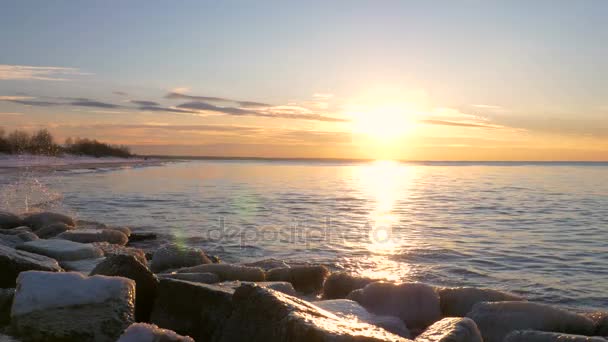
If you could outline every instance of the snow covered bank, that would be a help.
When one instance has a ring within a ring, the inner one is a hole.
[[[98,158],[89,156],[78,156],[72,155],[54,156],[34,155],[28,154],[14,155],[0,154],[0,168],[44,167],[82,166],[104,164],[124,164],[131,165],[135,164],[159,162],[159,160],[146,159],[137,157],[131,158],[103,157]]]

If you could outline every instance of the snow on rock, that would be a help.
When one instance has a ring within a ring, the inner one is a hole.
[[[485,342],[502,342],[504,337],[513,330],[534,330],[558,332],[570,334],[591,335],[595,330],[594,322],[590,318],[558,308],[547,305],[535,303],[515,301],[511,302],[484,302],[476,304],[467,316],[475,321],[482,335]]]
[[[17,234],[4,234],[0,233],[0,244],[14,248],[16,246],[24,242],[36,240],[39,238],[36,234],[29,232],[21,232]]]
[[[323,299],[333,299],[346,298],[350,292],[364,287],[368,284],[377,281],[373,279],[365,277],[362,277],[345,272],[334,272],[325,280],[323,291]]]
[[[164,274],[158,274],[158,277],[174,279],[190,281],[191,282],[205,283],[209,284],[216,283],[220,282],[220,279],[218,275],[214,273],[166,273]]]
[[[67,271],[73,271],[82,273],[87,276],[98,264],[106,259],[102,257],[103,258],[85,259],[78,260],[72,261],[61,261],[59,265]]]
[[[180,273],[212,273],[217,274],[221,281],[230,281],[234,280],[249,281],[265,281],[265,273],[260,267],[250,267],[233,264],[204,264],[198,266],[183,268],[177,271]]]
[[[374,282],[361,289],[351,292],[348,298],[356,301],[369,311],[376,314],[385,315],[396,316],[402,319],[410,330],[415,333],[420,331],[442,318],[441,314],[439,298],[434,288],[428,285],[420,283],[406,283],[396,284],[384,282]]]
[[[45,256],[14,249],[0,244],[0,288],[14,287],[16,283],[16,279],[19,273],[24,271],[35,270],[58,272],[63,271],[56,260]]]
[[[333,300],[324,300],[311,303],[338,316],[345,319],[355,319],[359,321],[371,324],[383,328],[388,331],[399,336],[408,338],[410,337],[410,333],[404,322],[397,317],[393,316],[383,316],[370,313],[358,303],[354,301],[346,299],[337,299]]]
[[[41,166],[46,167],[71,166],[101,164],[130,164],[153,163],[158,163],[158,160],[146,160],[139,158],[98,157],[70,155],[68,154],[61,156],[51,156],[24,154],[15,155],[0,154],[0,163],[2,167],[15,168]]]
[[[111,229],[77,229],[64,232],[56,236],[59,239],[63,239],[83,243],[106,242],[123,246],[127,244],[129,238],[125,234],[120,231]]]
[[[95,341],[115,341],[124,330],[128,326],[133,322],[135,293],[135,284],[132,280],[120,277],[110,277],[100,276],[86,277],[76,272],[56,273],[33,271],[28,271],[20,274],[17,280],[17,287],[11,311],[11,325],[17,335],[27,340]]]
[[[268,258],[270,259],[264,259],[253,262],[244,263],[243,265],[253,267],[259,267],[266,271],[269,271],[270,269],[277,268],[285,268],[290,267],[285,261],[272,258]]]
[[[297,294],[292,284],[288,282],[271,281],[269,282],[255,282],[255,284],[261,287],[268,288],[287,294],[287,295],[296,296]],[[230,281],[228,282],[223,282],[216,285],[220,286],[229,287],[233,289],[240,287],[243,283],[240,281]]]
[[[158,341],[167,342],[195,342],[191,337],[179,335],[171,330],[163,329],[153,324],[139,323],[135,323],[128,327],[117,342],[160,342]]]
[[[319,265],[303,265],[301,266],[296,266],[285,268],[278,268],[272,269],[266,273],[266,279],[270,281],[286,281],[292,283],[292,284],[296,290],[305,293],[318,293],[323,287],[323,285],[330,272],[325,266]]]
[[[416,338],[415,342],[483,342],[481,335],[474,321],[468,318],[454,317],[447,317],[435,323],[428,328],[420,335]]]
[[[169,269],[171,269],[194,266],[202,264],[209,264],[212,262],[201,249],[177,245],[177,244],[170,243],[162,246],[154,253],[151,264],[151,268],[153,272],[159,272]]]
[[[488,289],[467,287],[457,287],[455,288],[441,288],[437,291],[440,297],[442,313],[444,317],[464,317],[471,309],[474,305],[480,302],[516,301],[524,301],[525,299],[517,295],[492,289]]]
[[[59,261],[71,261],[85,259],[91,259],[98,258],[103,256],[103,252],[99,249],[92,245],[59,239],[51,239],[47,240],[39,240],[26,242],[16,247],[18,249],[51,257]]]
[[[75,222],[73,218],[69,216],[63,214],[51,212],[41,212],[39,213],[29,214],[23,219],[24,225],[28,226],[35,230],[39,229],[47,225],[55,223],[64,223],[70,226],[75,226]]]

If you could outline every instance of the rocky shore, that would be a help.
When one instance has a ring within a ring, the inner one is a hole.
[[[132,246],[132,242],[155,238],[153,234],[139,234],[125,227],[111,227],[95,222],[79,221],[63,214],[47,212],[18,215],[0,211],[0,341],[223,341],[342,341],[493,342],[608,341],[608,312],[572,312],[565,309],[528,301],[520,296],[491,289],[471,288],[442,288],[420,283],[395,283],[366,278],[344,272],[333,272],[321,265],[304,264],[292,265],[272,259],[243,264],[224,263],[200,249],[165,243],[150,254]]]

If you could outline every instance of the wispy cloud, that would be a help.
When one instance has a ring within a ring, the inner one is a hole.
[[[142,100],[131,100],[128,102],[134,103],[132,104],[137,104],[141,106],[160,106],[160,104],[158,102]]]
[[[471,106],[476,108],[485,109],[491,109],[498,110],[503,109],[503,107],[495,105],[483,104],[472,104]]]
[[[466,122],[451,121],[441,120],[426,119],[422,120],[419,120],[420,123],[434,125],[453,126],[460,127],[483,128],[487,128],[494,129],[503,128],[504,126],[489,124],[484,123]]]
[[[91,107],[98,108],[104,108],[109,109],[118,108],[122,108],[122,106],[114,104],[102,102],[94,100],[83,98],[58,98],[54,101],[42,100],[38,100],[32,97],[7,97],[3,98],[0,98],[1,101],[6,101],[20,104],[30,106],[48,107],[61,106]]]
[[[69,76],[86,75],[90,75],[90,74],[81,72],[79,69],[75,68],[63,67],[41,66],[8,65],[4,64],[0,64],[0,80],[31,80],[54,81],[67,81]]]
[[[22,113],[14,112],[0,112],[0,116],[19,116],[23,115]]]
[[[234,103],[240,106],[245,107],[267,107],[272,105],[253,101],[245,101],[219,97],[209,96],[196,96],[175,92],[169,92],[165,97],[169,99],[184,99],[189,100],[209,102],[230,103]]]

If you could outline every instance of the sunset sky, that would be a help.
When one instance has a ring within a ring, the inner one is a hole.
[[[72,135],[132,146],[134,152],[146,154],[329,158],[368,158],[418,160],[608,160],[608,1],[513,0],[409,1],[18,1],[4,2],[0,9],[0,125],[4,130],[48,128],[60,141]]]

